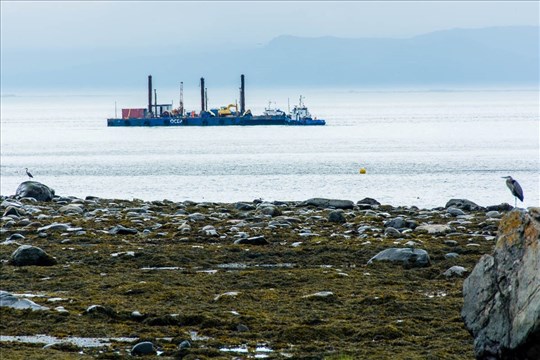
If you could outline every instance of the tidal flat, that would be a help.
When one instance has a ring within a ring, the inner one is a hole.
[[[482,255],[494,248],[499,218],[507,209],[502,205],[491,209],[449,206],[432,209],[381,205],[374,201],[322,203],[312,202],[265,202],[259,199],[235,204],[104,199],[89,196],[85,199],[57,196],[51,203],[2,197],[1,289],[22,299],[28,299],[48,309],[37,310],[0,307],[0,353],[3,359],[131,359],[134,345],[148,340],[155,347],[147,359],[243,359],[254,358],[287,359],[474,359],[473,339],[464,326],[461,317],[463,281]],[[48,266],[15,266],[11,255],[22,244],[40,248],[56,259],[56,264]],[[429,254],[429,263],[418,265],[413,258],[406,261],[367,261],[388,248],[424,250]],[[109,339],[96,346],[88,346],[72,338]],[[30,342],[13,337],[46,335],[55,339]],[[464,267],[463,271],[447,272],[453,266]]]

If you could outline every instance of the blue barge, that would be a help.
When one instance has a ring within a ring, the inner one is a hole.
[[[281,110],[273,108],[269,105],[262,115],[253,115],[250,110],[245,110],[245,88],[244,75],[241,75],[240,100],[240,106],[233,104],[216,109],[207,110],[207,102],[206,89],[204,85],[204,78],[201,78],[201,111],[197,113],[195,111],[185,112],[183,104],[183,83],[180,90],[180,106],[174,110],[171,104],[157,104],[157,92],[154,88],[154,99],[152,99],[152,77],[151,74],[148,78],[148,108],[122,109],[122,118],[107,118],[107,126],[111,127],[140,126],[152,127],[157,126],[241,126],[264,125],[283,125],[302,126],[325,125],[325,120],[313,118],[304,104],[301,97],[298,105],[294,106],[293,110],[288,114]]]

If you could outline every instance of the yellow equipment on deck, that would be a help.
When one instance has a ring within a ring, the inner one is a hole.
[[[235,108],[235,113],[238,112],[238,106],[235,104],[230,104],[227,106],[222,106],[218,111],[218,116],[229,116],[233,115],[233,112],[231,110],[231,108]]]

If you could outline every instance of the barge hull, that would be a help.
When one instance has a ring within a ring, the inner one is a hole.
[[[139,118],[121,119],[115,118],[107,119],[107,127],[144,127],[167,126],[240,126],[263,125],[298,125],[302,126],[325,125],[325,120],[293,120],[286,118],[256,117],[244,118],[246,117],[187,117],[183,118],[169,117],[160,117],[156,118]]]

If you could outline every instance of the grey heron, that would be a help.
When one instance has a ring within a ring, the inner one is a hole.
[[[520,199],[521,202],[523,202],[524,197],[522,188],[521,187],[519,183],[510,176],[504,176],[506,177],[501,177],[506,179],[506,184],[507,186],[510,190],[512,194],[515,198],[515,208],[517,205],[517,199]]]
[[[29,178],[33,178],[33,176],[28,170],[28,168],[25,168],[26,172],[26,174],[27,174]]]

